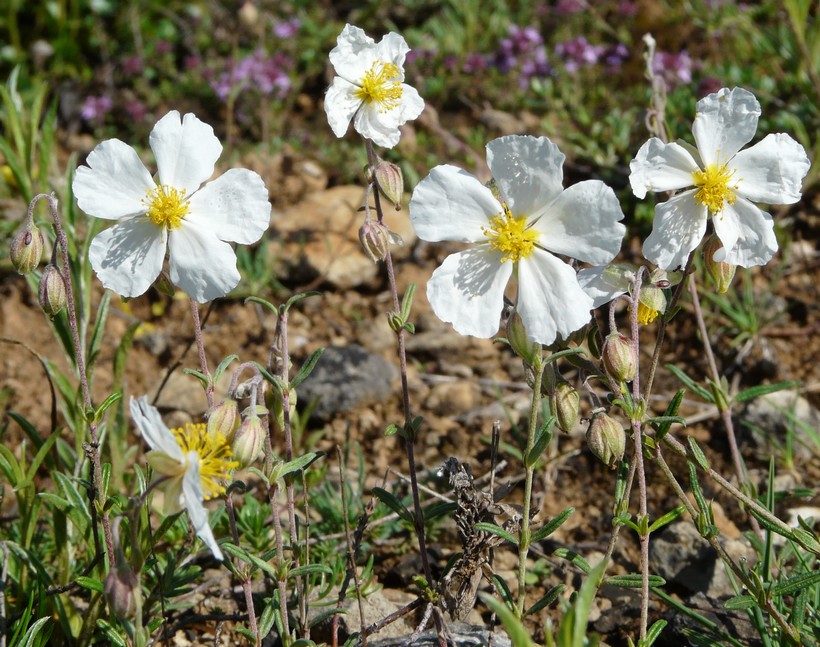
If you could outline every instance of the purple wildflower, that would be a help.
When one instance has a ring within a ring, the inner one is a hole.
[[[301,25],[300,19],[295,17],[285,21],[277,22],[273,27],[273,32],[275,36],[281,39],[286,40],[290,39],[296,36]]]
[[[105,117],[110,111],[113,106],[112,98],[104,95],[102,96],[87,96],[81,108],[81,116],[86,122],[91,123],[95,122],[101,124]]]
[[[564,60],[565,69],[572,74],[576,72],[582,67],[597,63],[601,58],[606,48],[602,45],[591,45],[583,35],[560,44],[556,45],[556,54]]]
[[[691,83],[692,79],[692,73],[696,66],[694,62],[686,50],[675,54],[661,51],[656,51],[653,61],[653,72],[664,80],[669,87],[674,87],[678,85]]]

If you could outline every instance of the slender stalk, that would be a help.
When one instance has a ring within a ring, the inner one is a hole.
[[[415,435],[409,393],[405,340],[405,330],[401,329],[396,332],[400,369],[403,411],[405,420],[404,429],[405,450],[408,462],[408,470],[411,481],[411,491],[414,513],[414,527],[418,542],[423,571],[429,588],[434,589],[434,582],[427,552],[423,515],[417,477],[414,451]],[[384,259],[394,310],[401,310],[392,257],[388,249]],[[366,148],[371,179],[376,177],[377,156],[371,140],[365,139]],[[378,222],[384,224],[384,215],[378,190],[371,184]],[[439,643],[445,646],[444,631],[438,614],[434,614]]]
[[[209,410],[214,407],[214,387],[209,369],[205,352],[200,317],[197,303],[191,298],[190,303],[196,341],[201,370],[206,377],[208,382],[206,389],[206,395]]]
[[[277,567],[277,583],[279,595],[280,611],[282,626],[282,634],[280,637],[283,644],[287,646],[291,642],[288,616],[287,601],[287,583],[286,578],[283,578],[281,571],[285,563],[285,552],[283,535],[276,496],[278,488],[277,483],[271,483],[269,490],[269,498],[271,506],[271,510],[274,526],[274,531],[276,543]]]
[[[255,637],[255,643],[257,647],[261,646],[261,637],[259,633],[252,595],[251,578],[246,572],[243,572],[242,583],[248,615],[248,621],[250,630]],[[234,545],[239,546],[240,544],[236,520],[235,512],[232,499],[232,493],[228,492],[226,499],[226,507],[228,514],[232,535]]]
[[[45,199],[49,205],[55,230],[56,241],[60,251],[62,268],[59,269],[66,287],[67,307],[67,317],[72,336],[77,373],[80,381],[84,406],[87,411],[93,410],[93,406],[78,325],[76,307],[73,291],[69,258],[68,241],[59,216],[57,198],[52,194],[37,194],[30,203],[27,217],[28,221],[32,221],[34,208],[39,199]],[[98,426],[96,420],[88,420],[90,443],[84,448],[91,461],[92,471],[88,493],[90,504],[90,511],[95,529],[98,510],[101,511],[102,523],[108,558],[109,570],[114,568],[114,549],[109,515],[104,505],[103,494],[101,489],[102,475]],[[97,533],[94,532],[95,549],[99,552],[100,548]]]
[[[538,422],[538,415],[540,407],[543,370],[542,358],[538,356],[533,366],[534,377],[533,392],[530,409],[527,442],[525,453],[525,476],[524,497],[521,527],[519,539],[519,560],[518,597],[517,601],[519,616],[523,617],[525,604],[527,559],[530,543],[530,512],[532,497],[532,486],[534,474],[534,462],[528,459],[534,445]]]

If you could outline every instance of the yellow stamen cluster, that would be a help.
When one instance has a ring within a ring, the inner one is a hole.
[[[654,309],[639,301],[638,307],[637,318],[640,325],[647,325],[653,322],[659,314],[659,311]]]
[[[165,185],[161,185],[148,191],[143,203],[148,207],[147,216],[156,226],[172,231],[180,226],[189,209],[185,196],[186,191]]]
[[[394,64],[378,60],[373,62],[370,68],[365,74],[361,82],[361,86],[355,91],[355,96],[366,103],[374,103],[378,105],[381,112],[386,112],[399,106],[403,91],[399,68]]]
[[[224,436],[220,433],[213,435],[208,434],[206,423],[187,423],[184,427],[171,430],[185,457],[190,452],[196,453],[199,458],[199,472],[204,496],[206,500],[213,498],[225,492],[225,481],[230,477],[230,471],[238,467],[238,462],[231,460],[232,456],[231,450]]]
[[[730,186],[730,181],[733,173],[725,164],[721,166],[709,165],[704,169],[693,172],[694,185],[699,188],[694,197],[698,203],[706,206],[714,214],[721,212],[725,203],[732,205],[736,201],[735,186]]]
[[[491,246],[503,253],[502,262],[510,261],[517,262],[528,257],[533,253],[538,236],[538,231],[527,227],[527,217],[515,218],[505,204],[503,214],[496,215],[489,220],[490,228],[481,228],[489,240]]]

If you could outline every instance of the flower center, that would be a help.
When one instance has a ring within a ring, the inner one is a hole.
[[[398,107],[402,94],[402,87],[399,68],[394,64],[378,60],[373,62],[370,68],[365,74],[361,82],[361,86],[355,92],[356,97],[366,103],[377,103],[381,112],[385,112]]]
[[[183,219],[188,212],[189,207],[185,197],[186,192],[167,185],[161,185],[148,191],[142,202],[148,207],[147,216],[154,224],[161,228],[167,228],[170,232],[181,226]]]
[[[528,257],[533,253],[538,236],[537,231],[527,227],[527,221],[526,217],[515,218],[510,212],[505,204],[503,214],[496,215],[489,220],[490,228],[481,228],[489,240],[491,246],[503,253],[502,262],[510,260],[517,262]]]
[[[238,462],[231,460],[231,449],[222,433],[217,433],[212,436],[208,433],[206,423],[186,423],[185,427],[171,430],[185,456],[190,452],[196,453],[199,458],[199,472],[205,500],[210,499],[225,492],[224,482],[228,479],[230,471],[238,466]]]
[[[638,307],[637,318],[640,325],[647,325],[653,322],[659,314],[659,311],[645,304],[639,300]]]
[[[733,173],[725,164],[721,166],[712,165],[707,166],[705,170],[698,170],[693,173],[694,185],[699,188],[694,197],[697,203],[707,206],[712,213],[718,213],[722,210],[725,203],[734,204],[736,197],[735,191],[737,187],[729,185]]]

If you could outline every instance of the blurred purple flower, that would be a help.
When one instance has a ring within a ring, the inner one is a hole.
[[[113,103],[110,97],[104,95],[102,96],[87,96],[81,108],[81,117],[87,122],[100,124],[113,107]]]
[[[158,40],[155,45],[155,49],[156,53],[160,55],[167,54],[173,51],[173,46],[170,42],[163,40]]]
[[[629,57],[629,49],[622,43],[607,48],[603,55],[603,61],[609,68],[616,68],[621,66]]]
[[[124,58],[121,63],[123,72],[128,75],[135,75],[141,73],[143,69],[143,62],[141,57],[135,55]]]
[[[478,53],[470,53],[465,60],[462,69],[465,73],[471,74],[485,71],[489,67],[489,62],[486,56]]]
[[[202,59],[197,55],[186,55],[183,60],[185,71],[193,71],[199,68],[202,63]]]
[[[632,17],[636,15],[638,11],[637,3],[629,0],[622,0],[618,5],[617,13],[623,17]]]
[[[285,21],[277,22],[273,27],[273,31],[274,35],[281,39],[285,40],[290,39],[296,36],[301,25],[300,19],[295,17]]]
[[[560,15],[571,15],[583,11],[586,7],[586,3],[582,0],[559,0],[555,8],[555,12]]]
[[[258,49],[252,54],[243,58],[232,67],[211,82],[211,87],[222,101],[226,100],[232,92],[237,91],[253,90],[264,96],[273,96],[277,98],[283,98],[291,89],[291,81],[287,71],[293,66],[290,57],[283,53],[278,53],[269,57],[263,49]]]
[[[503,73],[509,72],[516,68],[520,71],[519,86],[527,88],[532,78],[550,75],[551,70],[541,34],[536,28],[530,26],[522,28],[516,25],[511,25],[508,30],[508,37],[499,42],[499,48],[491,59],[497,69]]]
[[[602,45],[591,45],[584,36],[580,36],[563,43],[559,43],[556,47],[556,54],[563,59],[566,70],[571,74],[576,72],[582,67],[598,63],[607,48]]]
[[[135,99],[126,103],[125,108],[126,111],[133,122],[139,123],[143,122],[148,114],[148,108],[140,101]]]
[[[676,54],[660,51],[656,51],[652,67],[654,73],[662,78],[670,88],[678,85],[690,83],[692,80],[692,72],[696,68],[696,64],[685,49]]]
[[[418,65],[426,61],[430,61],[434,59],[436,55],[436,50],[427,48],[414,48],[407,53],[405,59],[405,66],[410,66],[411,64]]]

